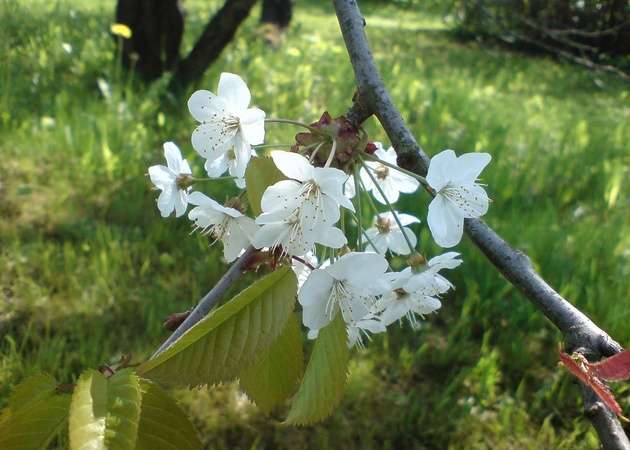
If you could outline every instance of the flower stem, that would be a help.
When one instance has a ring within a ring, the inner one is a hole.
[[[353,174],[353,178],[355,189],[356,206],[357,214],[357,226],[358,230],[357,237],[357,244],[360,250],[362,247],[362,235],[363,231],[362,222],[362,213],[361,192],[359,189],[359,179],[358,172],[359,168],[356,166]]]
[[[193,178],[193,180],[191,181],[197,182],[202,181],[206,181],[225,180],[232,180],[237,178],[238,177],[230,176],[219,176],[221,177],[217,177],[211,178],[212,177],[198,178]]]
[[[321,142],[317,144],[315,148],[311,154],[309,158],[309,162],[313,162],[318,152],[322,146],[324,142]],[[308,149],[312,148],[313,144],[312,144],[308,146],[305,148]]]
[[[337,146],[337,141],[333,139],[332,146],[329,154],[324,166],[324,168],[326,168],[330,167],[335,155]]]
[[[251,146],[254,147],[256,149],[260,149],[272,147],[291,147],[295,144],[286,143],[286,144],[279,143],[281,144],[263,144]]]
[[[399,227],[402,234],[409,248],[411,253],[415,253],[415,249],[411,243],[396,212],[391,204],[387,198],[384,192],[374,176],[371,172],[371,170],[368,165],[362,164],[368,175],[372,181],[377,190],[384,200],[387,206],[391,212],[396,222]]]
[[[293,120],[276,118],[268,118],[264,120],[267,123],[279,123],[290,124],[303,127],[311,131],[311,132],[321,134],[321,132],[317,129],[305,123]]]
[[[370,154],[364,153],[362,157],[379,163],[394,169],[411,177],[419,181],[424,185],[428,185],[426,178],[393,164],[380,159],[377,157]]]
[[[292,259],[301,263],[307,267],[311,270],[316,270],[316,268],[304,259],[300,257],[296,256],[291,256]]]

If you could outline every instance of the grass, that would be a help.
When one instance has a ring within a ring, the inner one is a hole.
[[[174,139],[201,170],[188,141],[193,125],[182,98],[175,109],[160,100],[166,79],[145,87],[120,72],[113,57],[117,45],[108,34],[114,2],[28,0],[23,2],[0,1],[0,179],[0,405],[16,382],[33,373],[45,370],[64,382],[72,382],[85,367],[95,367],[130,352],[140,360],[167,335],[160,325],[164,316],[191,306],[225,270],[218,248],[209,248],[201,236],[190,236],[186,220],[160,219],[145,174],[147,166],[161,160],[161,142]],[[441,21],[426,13],[368,2],[364,8],[374,55],[395,101],[425,150],[432,154],[446,148],[491,152],[494,161],[483,175],[494,201],[486,220],[511,243],[525,251],[548,281],[623,344],[630,342],[628,293],[630,289],[630,221],[628,196],[630,123],[630,89],[618,80],[550,60],[455,41]],[[294,429],[280,425],[281,413],[264,417],[231,385],[176,394],[190,412],[208,449],[308,448],[452,449],[513,448],[596,449],[597,437],[581,414],[578,390],[571,378],[557,367],[556,347],[562,336],[502,278],[468,241],[459,245],[465,262],[451,277],[457,287],[439,314],[429,318],[418,332],[396,327],[353,356],[347,395],[335,415],[320,426]],[[199,85],[214,90],[220,71],[242,73],[252,90],[255,102],[272,116],[314,121],[325,109],[338,116],[348,108],[353,91],[352,71],[329,5],[323,2],[300,2],[283,46],[272,50],[259,39],[255,13]],[[185,45],[187,49],[219,2],[189,1]],[[400,207],[426,217],[426,197],[405,196]],[[295,130],[269,124],[268,142],[289,143]],[[630,389],[622,385],[615,388],[623,408],[630,411]],[[420,238],[427,255],[438,253],[423,225]],[[366,127],[372,139],[386,141],[383,131],[371,120]],[[226,183],[208,188],[217,199],[227,195]]]

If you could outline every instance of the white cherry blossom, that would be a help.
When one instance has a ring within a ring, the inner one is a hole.
[[[383,278],[388,265],[384,257],[375,253],[362,253],[352,252],[342,256],[329,266],[324,269],[313,270],[298,293],[298,299],[303,308],[303,323],[310,331],[319,330],[327,325],[336,315],[339,310],[346,324],[354,326],[360,321],[368,316],[378,296],[389,290],[389,284]],[[311,336],[316,334],[311,332]]]
[[[274,249],[281,247],[285,255],[302,256],[314,250],[315,244],[319,244],[332,248],[341,248],[347,243],[347,239],[340,229],[326,224],[318,224],[311,221],[300,220],[302,208],[297,207],[292,214],[287,217],[275,216],[268,214],[264,217],[260,216],[256,219],[256,223],[261,226],[258,230],[252,242],[256,248],[268,247]]]
[[[445,269],[453,269],[461,265],[463,261],[459,259],[460,254],[456,252],[448,252],[441,255],[431,258],[425,265],[415,269],[408,268],[403,272],[411,274],[410,275],[404,287],[409,292],[428,289],[435,290],[441,294],[453,288],[453,284],[438,272]]]
[[[476,181],[481,172],[491,160],[491,156],[486,153],[467,153],[457,157],[453,150],[445,150],[432,157],[426,179],[436,195],[429,206],[427,222],[435,242],[442,247],[448,248],[457,245],[462,238],[464,219],[481,217],[488,211],[489,200],[485,191]]]
[[[320,218],[336,217],[332,223],[336,222],[339,217],[338,207],[341,206],[353,212],[355,211],[353,204],[343,193],[343,187],[349,176],[339,169],[314,167],[307,158],[297,153],[282,151],[272,151],[271,156],[276,166],[289,180],[284,180],[269,188],[269,194],[266,200],[264,196],[260,207],[265,211],[273,210],[280,198],[286,199],[287,204],[281,207],[292,209],[292,201],[302,201],[310,203],[317,221]],[[338,212],[332,214],[327,209],[332,210],[334,209]]]
[[[168,217],[174,210],[177,217],[181,216],[185,213],[188,203],[188,193],[190,188],[185,186],[185,181],[190,178],[192,173],[188,162],[182,158],[179,148],[173,142],[166,142],[163,146],[167,166],[161,165],[150,166],[148,170],[151,181],[161,192],[157,200],[158,209],[163,217]]]
[[[406,226],[421,221],[412,215],[395,212],[386,212],[377,215],[374,220],[375,226],[366,230],[366,234],[369,239],[367,246],[369,250],[377,251],[377,253],[384,254],[389,250],[395,253],[403,255],[408,255],[411,251],[403,234],[404,232],[413,248],[417,243],[417,239],[412,230]],[[396,214],[403,228],[401,229],[393,215]]]
[[[399,272],[391,272],[386,274],[391,284],[391,290],[380,298],[372,310],[374,312],[379,312],[382,323],[387,326],[405,317],[407,318],[413,327],[417,327],[417,319],[416,315],[423,316],[435,311],[441,307],[441,302],[437,297],[440,293],[436,286],[427,285],[412,291],[406,289],[412,274],[408,267],[406,270]]]
[[[196,228],[201,229],[203,233],[211,235],[215,243],[218,239],[223,243],[224,249],[224,257],[228,263],[234,260],[241,254],[241,252],[249,246],[257,229],[254,220],[246,216],[236,209],[224,206],[200,192],[192,192],[189,197],[189,202],[197,206],[192,209],[188,215],[189,219],[195,223]]]
[[[338,169],[313,167],[305,157],[295,153],[276,151],[270,153],[276,165],[282,173],[291,179],[279,181],[265,190],[261,200],[262,214],[257,217],[256,223],[262,226],[255,237],[254,244],[257,248],[268,247],[275,248],[281,245],[286,254],[301,256],[312,250],[316,243],[333,248],[340,248],[348,242],[345,236],[338,228],[333,226],[340,218],[340,205],[354,211],[352,203],[343,195],[342,188],[347,176]]]
[[[416,191],[419,185],[417,180],[393,168],[376,161],[365,161],[366,168],[362,168],[360,172],[361,181],[367,190],[371,191],[375,199],[379,202],[383,204],[387,203],[366,171],[369,169],[376,182],[383,192],[390,203],[395,203],[399,198],[400,193],[411,193]],[[387,150],[383,149],[382,144],[375,142],[377,149],[374,154],[379,159],[397,167],[396,152],[392,146]],[[352,187],[348,186],[349,194],[352,193]]]
[[[249,108],[251,97],[250,91],[244,81],[237,75],[229,73],[222,73],[218,84],[217,95],[207,90],[200,90],[193,93],[188,102],[188,107],[191,114],[200,124],[194,131],[192,135],[192,146],[205,158],[214,161],[227,153],[228,160],[234,160],[233,176],[243,178],[248,163],[252,155],[252,145],[263,144],[265,133],[264,124],[265,112],[257,108]]]

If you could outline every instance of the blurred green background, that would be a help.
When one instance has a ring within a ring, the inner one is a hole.
[[[191,235],[188,220],[160,219],[145,171],[150,164],[162,163],[162,142],[175,140],[200,176],[203,163],[190,147],[193,124],[183,96],[173,108],[163,98],[166,79],[145,87],[125,74],[116,63],[116,43],[109,33],[115,1],[0,1],[0,387],[0,407],[14,385],[30,374],[45,370],[63,382],[72,382],[85,367],[95,367],[131,352],[140,361],[168,335],[161,326],[165,315],[191,307],[225,271],[218,247],[209,248],[204,237]],[[546,279],[624,345],[630,343],[630,265],[630,217],[627,193],[630,162],[630,89],[624,81],[546,58],[514,53],[502,48],[455,40],[448,24],[421,4],[409,9],[394,3],[362,2],[373,52],[396,104],[426,151],[433,154],[445,148],[492,153],[493,162],[483,175],[494,203],[485,219],[511,243],[527,252]],[[370,343],[366,351],[354,353],[346,396],[335,414],[321,425],[295,429],[281,425],[282,411],[265,417],[232,385],[176,393],[210,449],[375,449],[514,448],[597,449],[597,438],[581,411],[579,391],[573,380],[557,366],[558,332],[513,289],[466,239],[458,247],[466,263],[448,276],[457,287],[438,314],[430,316],[418,331],[396,326]],[[249,83],[255,103],[271,116],[315,121],[325,109],[338,116],[348,110],[354,89],[352,71],[329,2],[297,1],[294,19],[281,46],[272,49],[260,37],[257,8],[199,86],[214,91],[220,71],[239,73]],[[221,1],[188,0],[184,54]],[[426,217],[426,195],[405,196],[398,208]],[[290,143],[296,130],[269,123],[268,143]],[[438,254],[425,226],[421,227],[422,249],[428,256]],[[231,183],[219,182],[206,191],[221,200],[232,189]],[[630,411],[630,387],[614,387],[624,411]],[[371,139],[388,142],[373,118],[366,125]]]

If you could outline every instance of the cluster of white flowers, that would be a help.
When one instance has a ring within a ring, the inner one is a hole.
[[[240,199],[230,199],[224,205],[191,188],[195,182],[223,178],[226,170],[240,189],[246,189],[245,172],[257,146],[263,144],[265,136],[265,113],[257,108],[250,108],[251,94],[245,82],[236,74],[222,73],[216,94],[203,90],[195,92],[188,101],[189,112],[200,124],[192,133],[192,146],[205,160],[205,169],[209,178],[195,179],[187,162],[173,142],[163,144],[167,166],[158,165],[148,168],[151,181],[161,191],[157,203],[162,216],[183,216],[189,203],[194,205],[188,215],[195,229],[211,236],[212,242],[222,241],[226,261],[233,261],[250,246],[281,259],[291,260],[299,282],[298,300],[302,307],[303,324],[309,329],[308,336],[313,338],[340,313],[348,329],[348,344],[362,346],[366,336],[385,331],[387,326],[406,318],[414,328],[418,325],[418,319],[441,308],[440,296],[454,287],[439,271],[458,267],[462,262],[457,252],[448,252],[427,261],[416,248],[418,240],[411,226],[421,222],[417,217],[397,211],[394,206],[402,193],[414,193],[422,183],[434,197],[429,206],[427,222],[435,242],[442,247],[453,247],[461,241],[465,218],[478,218],[487,212],[489,201],[486,191],[477,182],[480,173],[490,161],[490,154],[470,153],[458,156],[451,150],[445,150],[432,157],[426,179],[398,167],[394,148],[386,150],[377,142],[374,154],[358,152],[354,165],[345,164],[343,169],[358,167],[352,177],[331,165],[335,156],[336,141],[333,135],[325,167],[314,167],[314,154],[274,150],[268,152],[275,165],[286,178],[266,188],[260,203],[261,213],[256,217],[248,217]],[[405,254],[407,265],[399,271],[393,271],[386,257]],[[371,207],[375,216],[367,227],[362,222],[366,205]],[[315,153],[321,150],[321,145],[309,147]]]

